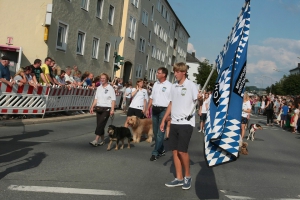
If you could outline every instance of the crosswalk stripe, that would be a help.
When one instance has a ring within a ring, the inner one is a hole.
[[[119,196],[126,195],[125,193],[121,191],[107,190],[86,189],[74,188],[55,187],[35,186],[14,185],[13,185],[11,185],[7,188],[10,190],[18,191],[35,192],[40,192],[55,193],[74,194],[96,195],[104,195]]]

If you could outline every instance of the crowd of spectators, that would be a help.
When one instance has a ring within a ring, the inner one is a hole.
[[[267,115],[267,121],[266,125],[269,126],[277,125],[284,129],[292,132],[293,133],[300,132],[300,121],[299,117],[300,101],[300,96],[286,96],[270,94],[265,96],[254,95],[250,97],[250,101],[252,108],[252,113],[256,115]]]

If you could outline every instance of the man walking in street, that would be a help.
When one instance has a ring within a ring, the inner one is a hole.
[[[151,156],[150,161],[156,161],[160,156],[164,156],[165,155],[164,144],[163,146],[165,132],[164,134],[164,132],[160,130],[160,124],[162,123],[162,119],[170,102],[171,98],[171,90],[172,84],[167,80],[166,79],[168,74],[168,70],[164,67],[160,67],[157,71],[156,76],[158,81],[154,84],[150,98],[147,111],[146,112],[147,117],[149,117],[149,110],[152,105],[152,119],[153,131],[155,138],[155,146]]]
[[[168,187],[182,186],[182,189],[190,189],[192,179],[190,173],[190,161],[188,152],[188,148],[191,136],[193,131],[193,127],[195,127],[195,115],[189,116],[191,111],[194,109],[194,104],[197,100],[198,90],[195,84],[191,81],[187,79],[187,65],[184,63],[176,63],[173,68],[175,79],[176,77],[177,82],[172,85],[171,94],[171,100],[169,104],[160,126],[161,131],[165,131],[165,121],[171,113],[171,123],[169,137],[169,147],[171,148],[173,156],[173,160],[176,172],[176,178],[172,181],[164,184]],[[183,178],[183,169],[185,175]]]

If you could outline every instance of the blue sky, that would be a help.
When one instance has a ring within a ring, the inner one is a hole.
[[[254,85],[258,87],[266,87],[282,78],[284,74],[289,74],[289,70],[297,67],[300,62],[300,46],[300,0],[251,0],[250,32],[248,46],[247,77],[250,82],[248,85]],[[196,51],[196,57],[202,60],[206,58],[213,64],[215,60],[226,40],[244,3],[244,0],[168,0],[176,14],[187,30],[191,37],[189,39],[188,52]]]

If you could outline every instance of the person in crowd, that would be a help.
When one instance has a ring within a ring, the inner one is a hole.
[[[44,81],[41,77],[40,82],[40,83],[45,86],[49,85],[52,84],[50,85],[55,85],[55,83],[51,77],[50,73],[49,68],[51,64],[52,60],[50,57],[46,57],[44,61],[44,64],[42,65],[41,66],[42,71],[45,77],[45,79]]]
[[[86,85],[90,88],[93,88],[92,82],[93,84],[94,75],[92,73],[88,73],[90,74],[87,76],[85,83],[86,81]]]
[[[246,126],[248,123],[249,118],[251,111],[252,108],[249,100],[249,95],[246,93],[244,93],[242,108],[241,125],[241,135],[239,145],[241,147],[245,133]]]
[[[129,108],[127,114],[127,118],[125,122],[124,127],[128,127],[128,121],[130,116],[136,116],[140,118],[143,118],[146,113],[146,111],[147,107],[146,107],[148,99],[148,95],[146,90],[142,88],[143,86],[143,79],[138,79],[135,88],[132,88],[131,97],[132,95],[132,100],[129,106]]]
[[[269,125],[273,126],[273,115],[274,109],[273,111],[274,104],[270,97],[267,97],[265,102],[266,106],[265,108],[266,110],[267,120],[267,124],[265,125],[269,126]]]
[[[32,70],[31,66],[26,66],[24,69],[25,78],[26,78],[28,84],[34,87],[34,88],[38,88],[36,87],[41,85],[38,83],[36,78],[34,74],[32,77]]]
[[[165,113],[171,99],[171,89],[172,85],[167,79],[168,72],[167,68],[163,67],[158,68],[158,69],[156,73],[157,82],[155,82],[153,86],[152,91],[146,112],[146,116],[149,117],[149,111],[152,106],[152,123],[153,131],[155,139],[155,144],[154,149],[150,158],[150,161],[155,161],[160,157],[165,155],[165,151],[163,142],[165,136],[165,132],[160,130],[160,124],[162,123],[162,119]]]
[[[254,112],[257,116],[259,114],[259,110],[261,106],[261,100],[259,96],[256,97],[256,102],[254,106]]]
[[[15,75],[13,79],[19,86],[21,86],[28,83],[26,78],[25,75],[23,68],[20,68]]]
[[[200,128],[199,132],[205,133],[203,132],[205,132],[204,127],[205,129],[205,123],[207,115],[207,114],[209,107],[210,100],[209,98],[209,94],[207,92],[204,95],[204,97],[203,101],[202,106],[200,106],[198,113],[200,117]]]
[[[82,78],[81,80],[82,75],[81,71],[79,71],[75,72],[75,73],[74,77],[73,77],[76,82],[77,85],[79,86],[83,86],[83,84],[84,84],[87,77],[82,80]]]
[[[72,75],[71,76],[72,70],[70,66],[67,66],[65,70],[65,80],[66,84],[67,84],[72,87],[76,87],[77,85],[77,84]]]
[[[55,85],[57,85],[62,86],[55,77],[54,71],[55,71],[57,65],[56,64],[55,60],[52,59],[52,60],[49,66],[49,71],[51,78],[53,81]]]
[[[281,127],[284,127],[285,126],[288,113],[289,107],[288,107],[286,102],[284,99],[283,104],[283,105],[281,109],[282,109],[281,119],[280,124]]]
[[[296,106],[294,102],[294,108],[292,114],[290,126],[292,127],[291,131],[293,132],[291,133],[296,133],[297,131],[296,132],[297,128],[297,125],[299,113],[299,109],[297,104]]]
[[[93,146],[100,146],[104,144],[104,137],[105,131],[104,129],[109,118],[109,116],[113,116],[114,112],[116,97],[115,93],[112,87],[108,82],[109,77],[106,73],[102,73],[101,75],[100,73],[100,79],[102,84],[98,87],[96,92],[94,101],[90,109],[90,113],[93,114],[95,106],[97,106],[96,108],[96,112],[97,126],[95,132],[96,138],[91,142],[89,143]],[[99,141],[100,137],[102,139]]]
[[[263,115],[265,111],[265,104],[266,106],[265,102],[266,100],[265,96],[262,97],[261,106],[261,110],[260,108],[261,112],[262,116]]]
[[[100,76],[96,76],[93,81],[92,83],[92,87],[94,87],[95,88],[100,86]]]
[[[89,71],[85,71],[82,76],[81,79],[81,81],[84,81],[83,86],[86,86],[87,88],[88,85],[86,81],[90,73]]]
[[[190,160],[188,152],[189,142],[191,138],[193,130],[193,127],[195,127],[195,118],[194,114],[191,118],[187,118],[192,110],[197,99],[198,94],[198,90],[195,84],[187,78],[187,72],[188,66],[184,63],[176,63],[173,68],[175,79],[176,77],[177,82],[172,85],[171,92],[171,100],[160,125],[161,131],[165,131],[165,122],[171,113],[171,123],[169,137],[169,147],[172,151],[174,164],[176,173],[176,178],[172,181],[164,184],[168,187],[182,186],[182,189],[190,189],[192,180],[190,172]],[[184,178],[183,175],[183,171],[184,169]]]
[[[71,72],[71,76],[74,77],[77,71],[78,72],[79,71],[78,66],[74,65],[72,71]]]
[[[47,82],[44,74],[41,68],[42,61],[39,59],[35,59],[33,64],[31,65],[30,65],[32,73],[31,71],[31,75],[34,76],[35,76],[38,83],[41,83],[41,79],[43,82]],[[50,84],[47,85],[50,86]]]
[[[124,113],[127,113],[127,111],[129,107],[131,99],[132,88],[132,84],[131,84],[127,82],[125,85],[126,88],[124,93],[125,99],[125,105],[123,109]]]
[[[10,59],[6,56],[2,56],[1,58],[0,65],[0,81],[5,83],[10,86],[13,86],[14,83],[15,85],[15,81],[11,81],[10,82],[11,78],[9,67],[9,63]]]
[[[65,76],[66,72],[63,70],[61,70],[59,75],[56,75],[56,78],[59,83],[63,86],[66,85]]]

